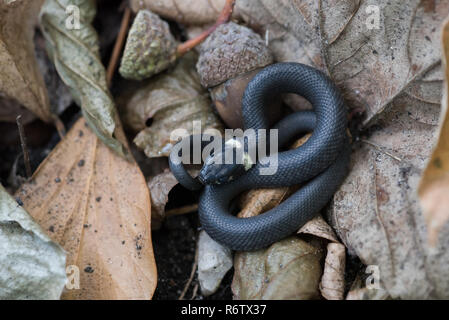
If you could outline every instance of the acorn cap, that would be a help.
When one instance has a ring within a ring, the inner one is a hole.
[[[148,10],[140,10],[137,15],[129,31],[119,71],[124,78],[136,80],[142,80],[160,72],[168,68],[176,59],[176,49],[178,44],[171,33],[168,24],[157,15]]]
[[[197,70],[199,74],[202,85],[209,88],[217,85],[235,77],[243,73],[271,64],[273,60],[272,54],[261,37],[250,29],[232,22],[220,25],[200,46],[200,56],[197,65]]]

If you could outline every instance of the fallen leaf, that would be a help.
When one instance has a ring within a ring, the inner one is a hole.
[[[319,298],[319,292],[318,288],[322,272],[320,261],[323,255],[322,250],[294,236],[273,244],[268,248],[250,252],[237,252],[234,259],[234,265],[235,271],[232,286],[232,290],[234,294],[234,299],[241,300],[262,299],[260,300],[273,299],[281,300],[286,299],[306,300]]]
[[[123,108],[123,117],[125,124],[137,131],[141,130],[134,140],[135,144],[144,151],[148,157],[155,157],[168,156],[173,145],[170,136],[174,129],[186,129],[189,133],[193,133],[193,121],[201,122],[201,131],[212,129],[222,130],[222,125],[219,119],[213,112],[207,91],[201,85],[195,67],[197,57],[193,54],[188,54],[181,59],[173,70],[150,79],[148,84],[137,90]],[[153,119],[149,128],[145,125],[148,119]]]
[[[442,32],[443,58],[443,64],[445,71],[445,81],[443,87],[444,92],[443,97],[441,116],[441,123],[438,142],[433,152],[422,177],[419,188],[419,195],[427,225],[429,242],[434,247],[438,239],[438,234],[441,228],[446,224],[449,219],[449,204],[447,195],[449,191],[449,123],[448,102],[449,68],[448,64],[449,54],[449,20],[446,20]]]
[[[38,14],[43,1],[39,0],[33,1],[18,0],[14,1],[0,1],[0,18],[2,26],[0,29],[0,92],[9,99],[13,99],[30,110],[44,121],[49,122],[54,119],[50,111],[49,99],[43,78],[39,71],[34,51],[34,44],[33,39],[34,33],[34,29]]]
[[[297,234],[307,234],[336,243],[339,243],[339,241],[333,230],[322,217],[323,216],[319,215],[314,218],[310,220],[298,230]]]
[[[125,160],[103,144],[89,128],[85,120],[81,117],[35,172],[30,182],[23,185],[16,193],[16,197],[20,198],[26,209],[54,241],[58,242],[68,252],[67,265],[77,266],[80,271],[80,290],[65,290],[62,299],[150,299],[155,289],[157,276],[151,240],[151,207],[149,195],[145,180],[136,163]],[[125,142],[123,132],[117,127],[118,138]]]
[[[198,245],[198,280],[201,290],[202,296],[209,296],[215,293],[218,289],[222,280],[227,273],[233,266],[233,258],[231,249],[222,245],[214,240],[203,230],[199,232],[197,247]]]
[[[77,104],[81,106],[84,117],[99,138],[109,147],[122,156],[127,156],[127,151],[123,144],[113,136],[116,126],[115,119],[115,107],[106,82],[106,73],[100,59],[98,37],[91,24],[96,14],[95,2],[91,0],[81,0],[77,1],[71,0],[58,1],[54,0],[46,0],[41,10],[40,17],[40,22],[44,36],[47,41],[47,47],[49,55],[53,61],[58,72],[63,81],[70,89]],[[72,16],[65,12],[70,5],[76,5],[79,9],[80,18],[79,27],[70,24]]]
[[[63,249],[55,243],[42,231],[40,227],[21,206],[18,202],[11,197],[0,184],[0,300],[31,299],[59,299],[67,280],[65,265],[66,255]]]
[[[446,248],[449,243],[449,234],[447,226],[438,246],[433,253],[426,247],[427,239],[424,221],[419,205],[417,194],[418,183],[436,137],[439,106],[416,100],[406,94],[400,99],[396,99],[393,107],[379,118],[374,129],[356,145],[351,162],[351,171],[340,189],[335,195],[329,211],[329,220],[351,255],[357,255],[365,265],[373,265],[379,267],[381,287],[393,298],[419,299],[448,297],[449,289],[447,262],[449,258],[449,253]]]

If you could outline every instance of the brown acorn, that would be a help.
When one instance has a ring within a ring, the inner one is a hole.
[[[273,63],[273,57],[265,42],[260,36],[250,29],[232,22],[220,25],[200,46],[200,54],[197,66],[197,70],[199,74],[202,85],[209,88],[213,102],[217,111],[228,127],[235,128],[242,128],[243,124],[241,109],[241,102],[244,91],[249,81],[264,67]],[[269,110],[270,119],[274,120],[279,118],[280,110],[280,102],[273,102]]]
[[[157,15],[148,10],[140,10],[137,15],[129,31],[119,71],[124,78],[136,80],[142,80],[160,72],[166,69],[176,61],[176,52],[178,44],[171,33],[168,24]]]

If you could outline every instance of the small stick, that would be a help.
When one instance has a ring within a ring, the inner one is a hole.
[[[166,211],[165,214],[166,217],[176,215],[186,214],[194,212],[198,210],[198,204],[194,204],[190,205],[187,205],[185,206],[172,209]]]
[[[54,119],[54,124],[58,133],[58,134],[61,139],[65,136],[66,132],[66,130],[64,124],[60,119],[59,117],[55,116]]]
[[[22,151],[23,153],[25,166],[27,177],[28,178],[32,177],[32,173],[29,154],[26,141],[26,138],[22,121],[22,115],[18,115],[16,118],[16,122],[19,130],[19,134],[20,138]]]
[[[192,39],[180,44],[177,48],[177,56],[180,57],[205,40],[211,33],[215,31],[217,27],[224,23],[228,22],[231,18],[235,3],[236,0],[227,0],[218,18],[214,24],[206,30],[196,37]]]
[[[130,18],[131,18],[131,11],[129,7],[130,6],[126,6],[124,10],[125,10],[123,15],[119,32],[113,50],[108,66],[107,70],[107,74],[106,78],[108,87],[110,87],[112,80],[113,76],[115,72],[120,54],[123,47],[126,36],[128,31]]]
[[[198,265],[198,247],[197,245],[195,255],[194,262],[192,266],[191,274],[178,300],[183,300],[192,282],[195,275],[196,270]]]
[[[190,300],[194,300],[197,294],[199,286],[198,283],[196,283],[193,289],[193,291],[192,296]]]

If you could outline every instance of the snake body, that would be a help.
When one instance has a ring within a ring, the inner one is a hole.
[[[213,184],[205,185],[201,195],[198,209],[201,224],[209,236],[224,245],[233,249],[246,251],[260,249],[282,239],[296,231],[319,212],[330,200],[347,174],[350,154],[350,146],[346,131],[347,126],[346,109],[343,98],[337,88],[326,75],[314,68],[298,63],[277,63],[264,68],[250,81],[245,90],[242,101],[242,113],[244,121],[244,129],[269,129],[269,123],[265,111],[271,98],[282,93],[293,93],[301,95],[312,104],[314,111],[295,112],[283,119],[273,127],[279,130],[279,145],[284,145],[300,133],[312,132],[311,137],[298,149],[279,152],[277,172],[273,175],[260,175],[260,169],[267,165],[260,161],[243,175],[225,184]],[[302,183],[301,188],[273,209],[254,217],[246,218],[238,218],[231,214],[230,207],[232,201],[245,190],[290,186]],[[186,174],[182,166],[173,165],[171,160],[170,165],[174,174],[182,184],[194,183],[192,178]]]

